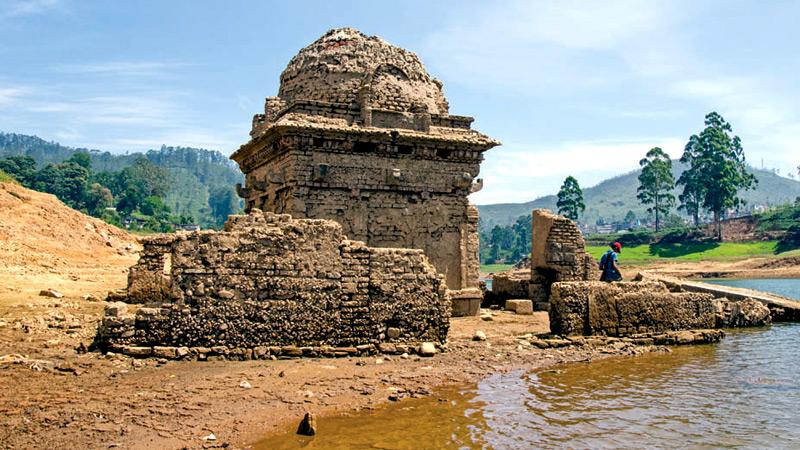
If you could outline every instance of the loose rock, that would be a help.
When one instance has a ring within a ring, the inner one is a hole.
[[[301,421],[299,425],[297,430],[297,434],[307,436],[314,436],[317,432],[317,428],[316,419],[312,413],[307,412],[304,417]]]

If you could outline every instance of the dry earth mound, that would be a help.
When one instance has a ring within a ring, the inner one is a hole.
[[[67,268],[91,267],[121,258],[130,260],[132,255],[139,247],[134,237],[123,230],[70,208],[52,195],[30,190],[15,184],[0,182],[0,259],[0,269],[7,269],[12,267],[25,268],[25,273],[54,272]]]

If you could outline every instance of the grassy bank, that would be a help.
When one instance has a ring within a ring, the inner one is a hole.
[[[777,253],[778,241],[760,241],[758,242],[700,242],[640,245],[623,248],[620,260],[627,264],[644,264],[666,259],[681,261],[731,261],[744,259],[752,257],[775,257]],[[608,246],[588,246],[587,251],[595,257],[600,258],[607,250]],[[793,256],[800,253],[800,249],[783,253],[777,256]]]
[[[479,269],[481,273],[494,273],[506,271],[512,268],[514,266],[510,264],[487,264],[485,265],[481,265]]]

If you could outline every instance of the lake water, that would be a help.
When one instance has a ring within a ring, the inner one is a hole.
[[[268,438],[256,447],[261,449],[302,448],[329,449],[440,449],[483,448],[512,449],[541,448],[759,448],[800,449],[800,324],[777,324],[766,328],[730,331],[721,344],[675,347],[672,352],[628,357],[616,357],[594,362],[558,366],[545,370],[490,376],[476,386],[442,392],[445,402],[438,398],[408,400],[376,410],[343,417],[319,420],[319,435],[313,438],[303,438],[290,434]],[[786,295],[773,285],[768,290]]]
[[[710,283],[750,289],[774,293],[783,296],[800,300],[800,279],[720,279],[718,280],[702,280],[705,282]]]

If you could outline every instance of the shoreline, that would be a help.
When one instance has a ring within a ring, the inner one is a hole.
[[[522,315],[492,310],[490,322],[477,317],[452,318],[447,351],[431,358],[391,356],[281,359],[273,361],[171,361],[156,359],[137,359],[117,354],[81,353],[75,350],[92,342],[105,302],[83,300],[82,294],[115,287],[93,275],[90,282],[73,274],[55,281],[49,273],[48,283],[56,285],[65,296],[58,299],[38,296],[33,279],[0,289],[0,388],[6,393],[0,401],[0,440],[10,448],[210,448],[217,447],[248,448],[268,436],[294,430],[306,411],[322,417],[349,414],[410,398],[430,396],[450,387],[475,383],[487,375],[521,369],[530,370],[567,362],[590,361],[616,355],[630,355],[653,351],[665,351],[663,347],[645,347],[626,342],[541,349],[531,344],[534,335],[550,331],[546,313]],[[486,333],[487,341],[472,340],[478,329]],[[111,284],[125,281],[120,275]],[[217,440],[203,440],[212,433]]]
[[[100,294],[125,286],[127,258],[114,265],[74,267],[64,271],[8,270],[0,274],[0,389],[7,393],[0,402],[0,440],[10,448],[215,448],[249,448],[266,437],[294,431],[306,411],[321,417],[342,416],[411,398],[431,396],[455,386],[468,386],[492,374],[520,370],[534,370],[564,363],[593,361],[613,356],[669,350],[659,346],[639,346],[623,341],[538,349],[532,336],[550,332],[546,312],[522,315],[492,310],[490,322],[477,317],[452,318],[447,351],[431,358],[391,356],[283,359],[272,361],[171,361],[75,351],[92,343],[105,302],[84,299],[85,294]],[[61,298],[40,297],[39,289],[56,288],[65,295]],[[698,270],[697,264],[692,267],[669,265],[666,270]],[[487,335],[487,341],[472,340],[478,329]],[[217,440],[203,440],[212,433]],[[715,263],[704,264],[727,270]]]

